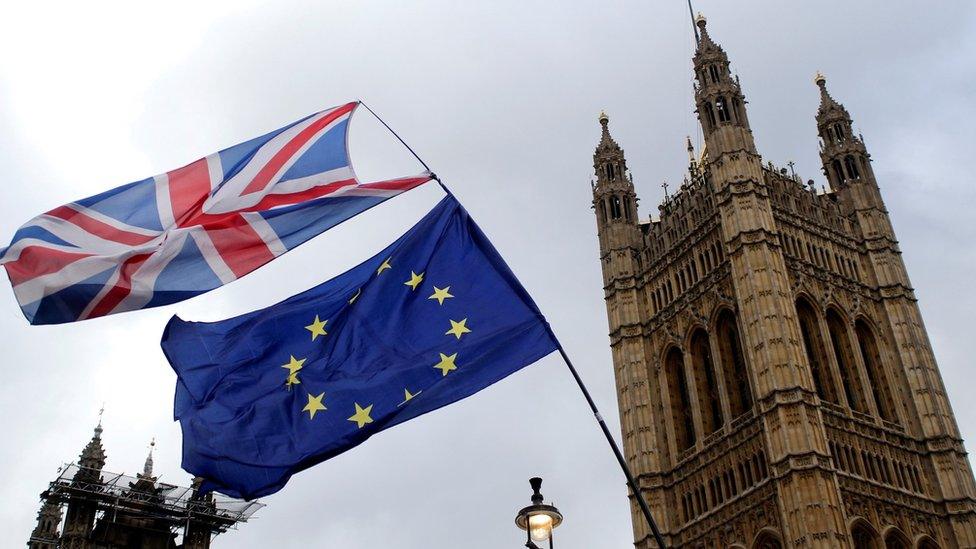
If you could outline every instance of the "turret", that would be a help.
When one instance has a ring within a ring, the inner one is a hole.
[[[814,80],[820,90],[820,104],[816,117],[818,132],[820,139],[820,153],[823,169],[832,190],[838,192],[847,213],[864,208],[877,208],[883,210],[884,206],[870,163],[870,157],[862,137],[854,133],[852,119],[846,108],[832,97],[827,90],[825,77],[818,72]]]
[[[61,522],[62,516],[61,506],[57,502],[45,501],[38,513],[37,520],[37,524],[31,535],[28,545],[29,549],[56,549],[60,538],[58,528]]]
[[[68,503],[63,534],[63,547],[83,547],[94,526],[97,509],[93,502],[80,498],[72,498]],[[93,485],[101,482],[101,471],[105,464],[106,456],[101,440],[101,436],[103,431],[100,412],[98,425],[94,428],[94,435],[79,456],[78,469],[73,478],[73,483],[79,486],[80,490],[90,490]]]
[[[633,244],[632,240],[637,237],[637,199],[632,180],[628,172],[624,151],[611,136],[609,130],[609,117],[602,112],[599,119],[602,129],[601,139],[594,153],[594,166],[596,181],[592,186],[593,196],[593,206],[596,211],[600,236],[601,249],[605,251],[620,244]]]
[[[739,151],[755,154],[756,151],[745,107],[746,102],[738,80],[732,76],[728,57],[722,47],[712,40],[707,30],[706,20],[700,13],[695,21],[701,35],[693,59],[696,83],[694,87],[696,107],[708,150],[712,156]]]

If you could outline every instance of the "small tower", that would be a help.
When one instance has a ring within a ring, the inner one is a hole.
[[[29,549],[57,549],[60,538],[58,528],[61,522],[62,518],[61,506],[55,502],[45,500],[41,508],[38,513],[37,521],[37,525],[31,534],[28,544]]]
[[[652,378],[655,374],[649,366],[650,360],[642,333],[642,324],[648,320],[637,276],[643,270],[641,251],[645,248],[642,227],[648,226],[638,222],[637,199],[632,179],[629,175],[623,150],[610,135],[607,115],[602,112],[599,118],[602,134],[593,156],[596,182],[593,186],[593,208],[596,213],[613,360],[617,366],[615,375],[619,397],[618,402],[624,434],[623,439],[624,453],[631,464],[639,464],[641,471],[661,471],[659,448],[664,448],[665,434],[654,427],[642,427],[650,424],[652,393],[658,385]],[[650,534],[635,503],[631,506],[636,539],[646,539]],[[661,516],[667,503],[660,491],[647,493],[647,499],[656,515]]]
[[[921,433],[929,448],[939,448],[933,454],[935,479],[941,496],[952,511],[949,516],[955,538],[964,547],[976,547],[976,489],[971,468],[924,325],[917,301],[892,224],[871,165],[871,158],[862,137],[854,135],[852,118],[844,106],[827,92],[825,76],[818,72],[814,80],[820,90],[821,101],[816,117],[824,172],[842,207],[842,211],[860,230],[865,249],[866,271],[870,283],[877,287],[887,322],[893,328],[888,336],[899,353],[899,361],[906,368],[877,372],[871,387],[890,385],[896,389],[886,392],[876,390],[869,403],[883,419],[900,423],[907,420],[912,430]]]
[[[87,539],[94,528],[97,508],[93,501],[79,498],[72,498],[68,503],[61,547],[65,549],[82,549],[88,547]],[[94,430],[94,434],[92,438],[80,454],[78,464],[79,468],[73,479],[75,485],[88,487],[101,481],[101,473],[105,464],[106,454],[102,445],[101,435],[103,431],[100,412],[99,422]]]
[[[694,87],[697,110],[705,138],[707,150],[714,155],[739,151],[755,155],[756,150],[745,107],[745,100],[738,79],[732,77],[728,56],[722,47],[712,40],[707,30],[705,19],[700,13],[695,21],[700,33],[700,39],[693,59],[696,83]]]

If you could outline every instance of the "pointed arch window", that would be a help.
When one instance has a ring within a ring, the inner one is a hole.
[[[604,200],[599,200],[599,214],[601,222],[606,223],[607,219],[607,213],[606,204]]]
[[[716,109],[719,121],[722,122],[730,122],[730,116],[727,102],[724,96],[719,96],[716,101]]]
[[[720,397],[713,363],[710,350],[709,338],[704,329],[699,328],[695,331],[690,340],[690,348],[696,387],[703,428],[703,435],[708,435],[716,431],[723,423]]]
[[[845,137],[845,133],[842,124],[836,122],[833,127],[833,137],[835,142],[839,143],[844,141]]]
[[[840,183],[844,182],[846,178],[845,177],[841,164],[839,160],[835,159],[831,163],[834,174],[837,182]]]
[[[712,82],[715,83],[719,82],[720,76],[718,68],[716,65],[710,65],[708,69],[709,69],[709,73],[711,77]]]
[[[857,337],[861,355],[867,371],[873,395],[875,399],[880,417],[886,421],[897,422],[894,399],[891,393],[891,385],[883,365],[878,345],[873,331],[864,319],[858,319],[855,323],[855,333]]]
[[[910,541],[904,533],[897,529],[893,529],[885,536],[884,545],[885,549],[911,549],[912,546]]]
[[[854,549],[879,549],[879,540],[876,531],[869,525],[861,519],[851,528],[851,536]]]
[[[716,124],[716,120],[712,105],[710,101],[703,102],[703,108],[705,112],[705,117],[707,121],[707,125],[706,130],[713,128]]]
[[[685,374],[683,355],[677,348],[671,348],[668,352],[665,360],[671,406],[671,413],[675,436],[675,443],[679,453],[695,445],[695,435],[692,411],[690,404],[688,381]]]
[[[605,169],[608,180],[613,181],[615,178],[615,171],[613,163],[609,163],[605,165]]]
[[[863,413],[867,411],[862,380],[857,370],[846,325],[838,313],[831,308],[826,315],[831,344],[842,380],[842,384],[847,398],[849,407],[854,410]]]
[[[855,180],[860,178],[859,170],[857,164],[852,155],[845,156],[845,165],[847,172],[851,179]]]
[[[804,347],[810,366],[816,390],[821,399],[834,403],[838,403],[837,392],[828,365],[824,342],[821,336],[820,326],[815,311],[806,299],[801,298],[796,301],[796,308]]]
[[[725,382],[731,417],[734,418],[746,412],[753,406],[753,396],[749,380],[736,320],[732,312],[726,309],[720,313],[716,326],[716,332],[718,337],[720,358]]]
[[[610,198],[610,204],[611,216],[613,220],[620,219],[622,214],[622,210],[620,198],[615,195]]]

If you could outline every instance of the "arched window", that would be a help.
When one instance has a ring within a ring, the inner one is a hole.
[[[867,322],[862,319],[858,319],[855,324],[855,330],[861,355],[866,368],[873,395],[877,404],[879,414],[881,418],[888,421],[897,422],[894,399],[891,393],[891,386],[884,368],[875,336]]]
[[[716,123],[715,115],[710,101],[703,102],[703,109],[705,113],[705,117],[707,121],[707,125],[706,129],[710,129],[714,127]]]
[[[845,176],[841,164],[839,160],[835,159],[831,163],[834,174],[836,179],[839,184],[845,181]]]
[[[860,178],[859,170],[853,156],[849,155],[845,157],[845,166],[848,174],[851,179],[855,180]]]
[[[728,106],[726,100],[723,96],[719,96],[716,102],[716,107],[718,118],[720,122],[730,122],[730,116]]]
[[[628,221],[631,220],[631,201],[630,197],[626,197],[624,203],[625,208],[624,206],[625,217]]]
[[[621,217],[622,211],[620,198],[617,196],[612,196],[610,199],[610,205],[611,215],[612,219],[618,219]]]
[[[813,308],[806,299],[801,298],[796,301],[796,308],[803,342],[816,390],[820,398],[835,403],[839,403],[833,378],[830,374],[829,363],[816,314]]]
[[[685,374],[682,352],[676,348],[671,348],[667,353],[665,361],[671,407],[671,413],[675,434],[677,450],[680,452],[689,448],[695,444],[695,435],[692,412],[690,403],[688,383]]]
[[[753,549],[783,549],[783,545],[778,536],[770,532],[766,531],[761,534],[756,540],[753,545]]]
[[[835,141],[839,143],[843,141],[845,137],[845,133],[843,127],[840,123],[836,123],[833,127],[833,136]]]
[[[607,222],[607,216],[606,205],[605,201],[601,199],[599,202],[599,214],[601,222]]]
[[[854,523],[851,529],[851,535],[854,549],[881,549],[879,537],[875,529],[862,519]]]
[[[893,528],[885,537],[884,544],[885,549],[911,549],[911,542],[903,532],[897,528]]]
[[[721,404],[715,372],[710,350],[708,334],[702,329],[696,329],[690,340],[690,350],[692,358],[694,376],[703,427],[704,435],[710,434],[718,429],[723,423]]]
[[[718,68],[716,65],[712,65],[710,66],[709,67],[709,72],[713,83],[717,83],[718,82],[720,77]]]
[[[747,371],[738,329],[735,317],[731,311],[725,309],[720,313],[716,326],[716,333],[718,338],[720,358],[730,409],[731,418],[734,418],[746,412],[752,407],[753,397]]]
[[[739,99],[733,96],[732,104],[733,112],[735,119],[735,121],[740,123],[742,122],[741,111],[741,104]]]
[[[613,180],[615,179],[615,172],[614,165],[610,163],[606,164],[605,169],[608,179],[612,181]]]
[[[938,544],[930,537],[926,535],[920,540],[919,540],[917,545],[918,549],[940,549]]]
[[[846,326],[837,312],[832,309],[827,312],[826,317],[832,346],[842,380],[849,407],[854,410],[861,412],[867,412],[862,382],[857,370]]]

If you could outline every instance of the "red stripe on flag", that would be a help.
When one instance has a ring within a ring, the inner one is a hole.
[[[60,270],[69,264],[84,258],[89,257],[94,254],[66,252],[41,246],[27,246],[21,250],[19,257],[16,261],[5,264],[9,277],[13,286],[40,276],[56,272]]]
[[[360,185],[361,188],[368,189],[397,190],[405,191],[414,188],[431,180],[430,176],[419,176],[421,177],[403,178],[369,183]]]
[[[358,103],[349,103],[330,112],[304,129],[276,153],[241,193],[242,196],[256,192],[264,189],[274,176],[286,162],[320,130],[340,117],[352,111]]]
[[[172,206],[173,219],[178,227],[183,227],[189,224],[197,224],[193,220],[195,214],[201,210],[203,204],[209,196],[212,189],[207,159],[203,158],[186,166],[167,173],[169,193]]]
[[[314,187],[303,191],[286,194],[268,194],[256,205],[248,209],[248,211],[258,211],[267,210],[279,206],[296,204],[321,197],[332,193],[342,188],[357,184],[355,179],[347,179],[320,186]]]
[[[124,261],[120,267],[120,272],[117,280],[115,284],[99,301],[89,314],[87,318],[93,318],[103,316],[108,314],[131,292],[131,278],[134,273],[152,254],[139,254],[130,257]]]
[[[134,246],[140,245],[153,240],[156,236],[148,236],[120,229],[95,219],[68,206],[61,206],[48,212],[47,215],[61,219],[77,226],[82,229],[103,239]]]
[[[215,248],[225,263],[238,279],[275,258],[260,235],[253,229],[241,215],[235,213],[221,220],[208,223],[205,228]]]

